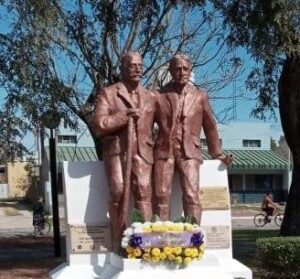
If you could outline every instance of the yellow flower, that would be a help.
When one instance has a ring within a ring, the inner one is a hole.
[[[192,248],[192,253],[191,257],[194,258],[196,258],[198,255],[198,249],[196,248]]]
[[[165,247],[164,246],[163,251],[166,255],[170,255],[172,252],[172,247]]]
[[[128,254],[128,259],[136,259],[136,257],[132,254]]]
[[[160,258],[161,260],[165,260],[167,257],[167,255],[163,252],[160,253]]]
[[[190,257],[192,254],[192,249],[190,248],[185,248],[184,250],[184,254],[186,257]]]
[[[177,255],[177,256],[181,255],[182,251],[182,248],[180,247],[174,247],[172,250],[173,254]]]
[[[190,264],[192,260],[191,257],[185,257],[183,263],[184,261],[184,265],[186,265]]]
[[[159,248],[153,248],[151,252],[152,256],[157,257],[161,256],[160,255],[160,251],[161,252]]]
[[[167,255],[168,259],[168,260],[173,261],[174,261],[176,257],[174,256],[176,255],[171,254]]]
[[[204,244],[202,244],[199,248],[199,253],[202,252],[200,253],[204,253],[205,249]]]
[[[184,226],[181,224],[174,224],[172,227],[172,231],[180,232],[184,230]]]
[[[152,228],[151,226],[153,232],[161,232],[162,230],[162,226],[159,224],[152,224]]]
[[[133,253],[134,249],[133,247],[127,247],[126,250],[127,253],[129,254]]]
[[[142,250],[146,253],[150,253],[151,252],[151,248],[146,248]]]
[[[160,261],[160,257],[158,256],[153,256],[152,258],[152,262],[157,263]]]
[[[143,232],[146,233],[151,233],[152,231],[151,227],[149,226],[147,226],[143,228]]]
[[[168,232],[169,230],[168,226],[164,224],[161,226],[161,232]]]
[[[175,259],[176,264],[178,265],[182,265],[182,263],[183,261],[181,256],[177,256]]]
[[[201,253],[203,256],[205,249],[205,248],[203,244],[199,247],[198,251],[200,255]]]
[[[185,224],[185,231],[192,232],[193,230],[193,225],[191,224]]]
[[[142,254],[142,252],[140,248],[135,248],[133,252],[133,255],[136,257],[140,257]]]
[[[147,261],[149,261],[151,259],[151,255],[148,253],[144,253],[142,256],[143,259]]]
[[[203,255],[203,253],[199,253],[197,259],[200,259],[198,260],[202,259]]]

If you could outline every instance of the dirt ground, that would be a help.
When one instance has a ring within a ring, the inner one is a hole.
[[[0,279],[37,279],[35,278],[44,279],[49,278],[49,272],[64,261],[63,257],[58,258],[54,257],[54,248],[53,237],[45,236],[39,238],[29,235],[18,235],[9,237],[11,236],[0,237]]]

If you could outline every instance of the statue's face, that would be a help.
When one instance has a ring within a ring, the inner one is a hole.
[[[143,73],[143,63],[142,59],[140,55],[132,55],[130,60],[122,68],[122,77],[124,81],[131,82],[138,82],[141,80]]]
[[[182,60],[178,60],[173,66],[170,70],[170,73],[174,82],[179,84],[184,85],[188,83],[190,79],[191,73],[191,68],[189,64],[186,61]]]

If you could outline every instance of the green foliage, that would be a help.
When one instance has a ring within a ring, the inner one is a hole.
[[[183,216],[179,216],[175,217],[174,222],[177,223],[181,222],[185,223],[196,224],[197,222],[196,218],[194,217],[195,216],[189,215],[185,217]]]
[[[248,53],[254,58],[257,63],[253,68],[246,82],[247,88],[254,91],[257,95],[257,105],[253,111],[252,115],[264,119],[266,112],[271,112],[275,117],[274,108],[278,108],[277,97],[277,84],[282,66],[287,56],[300,54],[300,0],[274,0],[270,1],[252,0],[211,0],[215,7],[221,11],[224,17],[224,27],[228,32],[227,42],[230,46],[237,47],[241,46],[246,48]]]
[[[137,209],[133,209],[131,216],[131,223],[137,222],[144,223],[145,221],[145,219],[142,213]]]
[[[181,216],[178,216],[174,218],[174,222],[176,223],[185,222],[185,217]]]
[[[25,146],[21,142],[27,131],[31,129],[30,125],[20,117],[16,116],[10,108],[3,108],[0,112],[0,132],[1,130],[0,137],[0,163],[4,163],[8,161],[14,161],[18,157],[19,157],[24,153],[28,154],[29,152]]]
[[[187,215],[189,216],[186,216],[185,221],[186,223],[195,224],[197,223],[197,221],[195,217],[191,215]]]
[[[160,217],[158,215],[154,214],[151,219],[151,222],[154,222],[161,221]]]
[[[175,54],[181,52],[187,53],[193,58],[195,70],[209,63],[214,59],[218,62],[211,71],[219,77],[208,82],[209,72],[200,70],[199,86],[204,82],[216,92],[236,75],[236,66],[232,66],[231,59],[235,56],[223,45],[224,36],[218,15],[212,7],[207,7],[204,0],[150,0],[102,1],[88,0],[76,1],[42,0],[38,1],[4,0],[0,2],[0,24],[6,27],[0,33],[0,84],[7,89],[9,103],[20,108],[24,116],[34,123],[39,122],[41,115],[51,108],[61,114],[71,128],[76,127],[78,116],[88,125],[93,111],[94,98],[101,87],[112,84],[120,79],[119,67],[122,54],[128,51],[138,51],[142,54],[145,64],[143,82],[148,86],[160,86],[163,80],[158,75],[160,69],[164,70],[169,59]],[[229,69],[224,76],[224,68]],[[205,43],[199,47],[199,41]]]
[[[257,247],[257,252],[258,260],[260,263],[260,267],[264,273],[266,271],[272,274],[278,275],[274,278],[299,278],[300,274],[300,267],[299,263],[300,253],[300,237],[273,237],[269,238],[261,238],[256,241]]]

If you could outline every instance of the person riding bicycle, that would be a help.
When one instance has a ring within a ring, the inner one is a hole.
[[[33,220],[34,232],[36,236],[40,236],[41,235],[41,231],[44,225],[45,219],[44,221],[45,212],[45,208],[43,200],[43,197],[40,196],[33,205]]]
[[[266,214],[265,218],[267,222],[268,222],[272,221],[269,219],[269,217],[274,215],[278,210],[279,208],[278,204],[274,203],[272,197],[272,193],[268,192],[264,195],[261,208]]]

